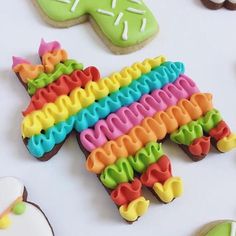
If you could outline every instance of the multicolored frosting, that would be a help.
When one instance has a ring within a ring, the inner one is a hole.
[[[45,216],[42,212],[39,207],[32,203],[26,202],[26,194],[24,185],[17,179],[12,177],[2,177],[0,180],[0,235],[5,236],[26,235],[43,236],[54,236],[53,232]]]
[[[79,143],[87,155],[86,166],[87,170],[97,174],[100,180],[106,188],[110,190],[112,199],[119,208],[122,216],[129,221],[134,221],[145,212],[149,202],[142,197],[141,190],[142,185],[152,189],[160,200],[167,203],[182,194],[182,180],[172,176],[170,161],[163,151],[160,142],[169,134],[171,140],[179,145],[196,161],[203,159],[210,152],[211,140],[214,140],[219,151],[226,152],[236,147],[236,135],[232,134],[229,128],[222,118],[221,114],[213,107],[211,94],[200,92],[196,84],[184,74],[185,70],[183,63],[166,61],[163,56],[137,63],[105,78],[101,78],[98,70],[94,66],[83,70],[83,66],[75,61],[61,56],[54,52],[63,51],[57,42],[48,43],[42,42],[40,48],[40,57],[55,58],[51,60],[42,60],[42,65],[34,66],[28,70],[26,66],[31,65],[23,60],[14,60],[13,69],[32,96],[30,104],[23,114],[24,118],[22,124],[22,136],[30,153],[39,160],[48,160],[55,155],[72,131],[76,130]],[[54,71],[46,73],[48,61],[50,61]],[[32,75],[32,68],[41,68],[36,77]],[[35,85],[33,90],[28,88],[30,82]],[[23,80],[20,76],[25,76]]]
[[[34,0],[37,6],[50,23],[57,26],[65,26],[65,27],[77,24],[85,21],[89,16],[96,31],[99,31],[102,36],[106,38],[112,45],[122,48],[134,47],[146,41],[158,32],[158,25],[154,16],[142,0],[102,0],[98,1],[84,0],[55,0],[51,1],[45,0]]]

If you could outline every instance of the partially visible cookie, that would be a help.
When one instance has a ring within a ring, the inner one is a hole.
[[[215,221],[208,224],[203,227],[203,229],[195,236],[235,236],[236,234],[236,222],[231,220],[218,220],[220,221]]]
[[[20,235],[25,236],[53,236],[54,234],[52,229],[48,220],[40,208],[35,204],[27,201],[27,193],[26,189],[22,183],[18,179],[11,177],[2,177],[0,180],[0,236],[16,236]]]
[[[89,20],[96,32],[102,40],[110,49],[112,51],[117,54],[126,54],[138,50],[147,44],[156,34],[159,28],[154,16],[142,0],[102,0],[98,1],[90,0],[50,0],[52,1],[44,0],[32,0],[34,4],[41,14],[44,20],[55,27],[68,27],[82,23]],[[78,39],[82,44],[81,40],[78,34]]]
[[[201,0],[204,5],[208,8],[214,10],[220,9],[220,8],[224,7],[230,10],[236,10],[236,0]]]

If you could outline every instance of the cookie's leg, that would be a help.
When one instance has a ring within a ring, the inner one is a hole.
[[[180,145],[180,146],[187,154],[193,161],[199,161],[206,157],[210,150],[212,140],[212,143],[219,151],[224,152],[229,151],[236,147],[236,135],[232,134],[229,128],[226,123],[222,119],[222,115],[215,109],[210,110],[212,111],[207,112],[204,116],[197,120],[189,123],[181,127],[176,131],[172,133],[170,137],[172,141]]]
[[[152,191],[158,199],[165,203],[169,203],[182,194],[183,190],[182,179],[172,176],[171,164],[167,156],[164,155],[161,144],[150,142],[143,148],[138,151],[134,156],[130,156],[127,158],[121,158],[113,164],[106,167],[102,172],[99,177],[101,181],[107,189],[114,189],[111,193],[112,200],[118,205],[122,217],[129,221],[134,221],[145,212],[148,206],[148,202],[141,195],[141,186],[142,184]]]

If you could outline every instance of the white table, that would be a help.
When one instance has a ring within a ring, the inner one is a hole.
[[[183,177],[185,189],[183,197],[167,205],[159,204],[150,193],[145,192],[145,196],[150,199],[152,203],[147,214],[131,226],[124,223],[121,219],[114,205],[96,177],[85,170],[85,159],[76,142],[75,138],[71,137],[66,143],[57,156],[45,163],[38,162],[30,156],[22,142],[20,133],[21,111],[28,105],[29,99],[27,94],[14,75],[10,70],[12,55],[27,57],[31,60],[38,61],[36,54],[41,37],[48,41],[56,39],[68,50],[71,58],[77,59],[87,65],[94,65],[100,68],[104,76],[136,61],[163,54],[173,61],[179,60],[185,62],[188,75],[196,81],[202,91],[214,93],[214,106],[219,109],[232,129],[236,131],[236,30],[236,13],[224,9],[217,11],[211,11],[202,6],[199,0],[147,0],[147,4],[152,7],[161,27],[161,31],[154,41],[138,52],[124,56],[112,55],[98,38],[88,23],[68,29],[54,29],[43,22],[29,0],[1,1],[0,27],[0,76],[1,80],[0,93],[0,125],[1,129],[0,140],[0,176],[16,176],[22,179],[29,192],[29,200],[39,204],[47,215],[55,231],[56,236],[130,235],[140,236],[145,235],[174,236],[188,236],[204,224],[210,221],[221,219],[236,219],[236,151],[219,155],[213,152],[203,161],[196,163],[191,162],[183,152],[174,144],[166,143],[163,148],[172,160],[174,175]]]

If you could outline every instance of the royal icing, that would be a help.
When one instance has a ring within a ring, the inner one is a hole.
[[[97,26],[104,36],[114,45],[122,48],[131,47],[141,43],[147,40],[155,34],[158,30],[158,26],[154,17],[143,1],[117,0],[87,1],[89,0],[72,0],[68,1],[54,0],[48,2],[47,0],[34,0],[43,13],[51,20],[60,24],[75,20],[87,14],[89,14],[96,23]]]
[[[216,225],[205,234],[204,236],[236,236],[236,222],[230,221],[225,221],[221,223],[219,223]]]
[[[26,235],[43,236],[54,236],[53,232],[45,216],[40,209],[33,204],[25,201],[26,195],[24,196],[25,189],[23,184],[17,179],[13,177],[4,177],[0,179],[0,235],[5,236]]]
[[[217,149],[223,153],[236,147],[236,135],[231,132],[219,111],[214,108],[211,94],[200,92],[197,86],[185,73],[184,63],[167,61],[163,56],[137,63],[105,78],[101,78],[98,70],[94,67],[89,67],[85,69],[73,60],[69,59],[63,61],[63,57],[56,53],[62,49],[57,42],[47,43],[44,40],[39,49],[44,53],[39,53],[44,71],[38,74],[36,78],[29,80],[26,87],[29,93],[33,94],[30,104],[24,113],[24,118],[22,124],[22,136],[30,153],[40,160],[44,161],[48,160],[56,154],[72,131],[76,131],[79,144],[86,155],[86,167],[88,171],[95,173],[110,194],[113,201],[118,207],[121,215],[126,221],[135,221],[146,212],[149,202],[142,195],[141,187],[146,185],[163,203],[168,203],[181,195],[183,191],[183,184],[181,178],[172,176],[172,171],[170,159],[165,155],[161,143],[168,135],[173,143],[177,144],[195,161],[200,161],[209,153],[211,146],[211,138],[215,141]],[[13,70],[17,66],[17,74],[20,80],[26,70],[24,61],[13,64]],[[111,17],[110,12],[103,8],[98,8],[99,13]],[[143,16],[143,12],[130,8],[126,11]],[[119,1],[111,1],[111,9],[116,8]],[[128,1],[141,6],[143,1]],[[124,17],[121,13],[115,21],[119,22]],[[145,19],[140,24],[141,29],[146,27]],[[47,72],[47,68],[54,68],[52,73]],[[46,56],[54,60],[43,60]]]

